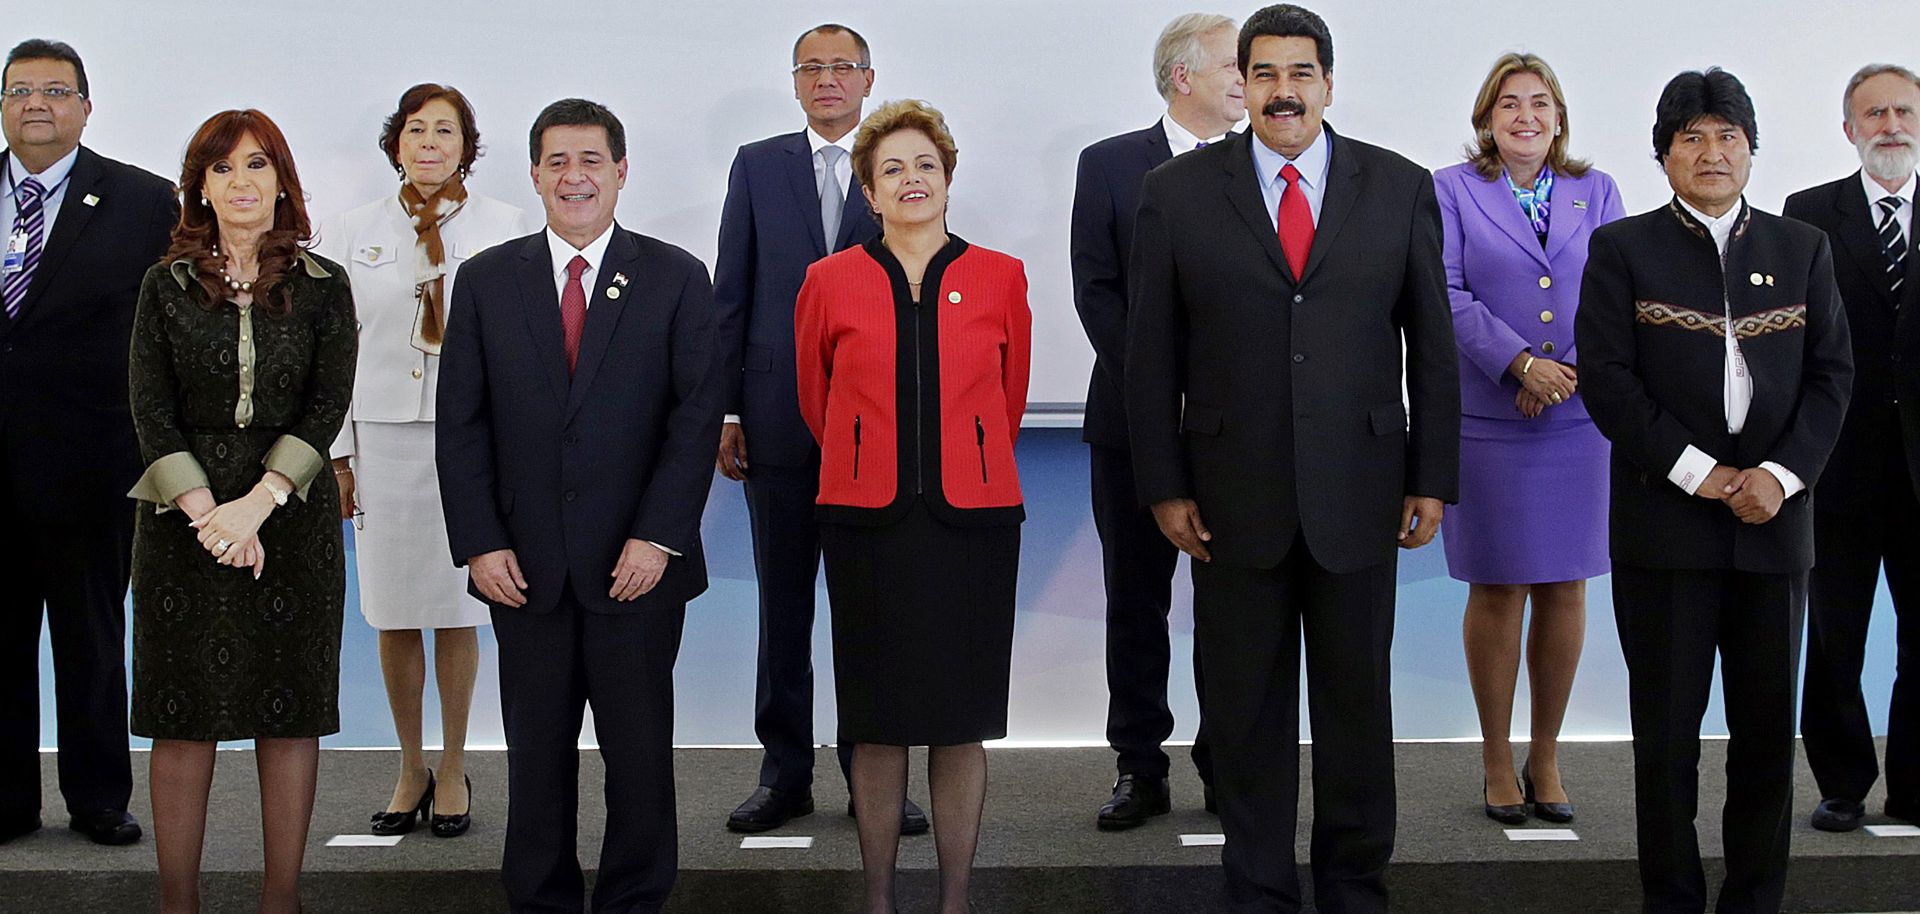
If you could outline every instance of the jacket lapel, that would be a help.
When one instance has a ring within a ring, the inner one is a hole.
[[[804,131],[792,136],[787,146],[788,178],[794,198],[795,211],[799,214],[814,244],[816,258],[823,257],[828,253],[823,225],[819,217],[819,193],[814,176],[811,147]],[[842,231],[846,229],[846,219],[842,219]]]
[[[82,146],[70,171],[63,202],[55,220],[52,233],[47,239],[31,285],[21,303],[15,323],[25,320],[38,300],[53,283],[63,261],[75,246],[97,207],[98,200],[94,193],[105,175],[96,155]],[[11,230],[11,226],[0,228],[0,233]],[[90,197],[96,197],[94,204],[86,202]]]
[[[1357,158],[1344,149],[1330,125],[1322,125],[1331,146],[1327,182],[1308,260],[1301,277],[1302,284],[1313,274],[1317,266],[1325,260],[1345,221],[1352,211],[1362,188],[1364,177]]]
[[[1849,258],[1867,278],[1869,286],[1884,305],[1891,306],[1895,304],[1886,276],[1886,256],[1875,229],[1877,221],[1866,200],[1866,196],[1859,183],[1861,175],[1857,172],[1840,190],[1835,199],[1836,219],[1840,244]]]
[[[856,176],[850,183],[843,208],[837,236],[831,250],[836,252],[847,248],[855,235],[856,230],[873,224],[873,218],[868,202]],[[824,235],[824,227],[818,225],[816,220],[816,226]],[[809,178],[812,173],[809,167]]]
[[[1575,177],[1556,174],[1554,187],[1549,202],[1550,211],[1549,230],[1543,260],[1548,266],[1580,231],[1583,223],[1597,214],[1596,202],[1591,198],[1594,182],[1589,171],[1587,176]],[[1513,208],[1517,214],[1521,211],[1516,202]],[[1526,223],[1530,235],[1532,223]],[[1534,250],[1541,250],[1536,242]]]
[[[613,276],[639,273],[636,262],[639,247],[634,235],[616,225],[596,275],[596,286],[589,291],[587,315],[582,334],[581,347],[567,398],[563,421],[569,421],[578,410],[592,384],[628,301],[638,290],[630,286],[621,289],[617,295],[609,298],[609,290],[614,287]]]
[[[547,234],[544,230],[525,242],[520,255],[521,261],[518,273],[522,310],[529,336],[535,350],[536,361],[543,364],[555,402],[564,404],[567,399],[569,380],[565,360],[565,344]]]
[[[1258,141],[1249,130],[1235,140],[1226,157],[1224,191],[1233,207],[1256,237],[1274,266],[1289,284],[1294,284],[1294,279],[1280,247],[1277,232],[1272,221],[1265,212],[1265,204],[1260,185],[1260,176],[1255,173],[1250,143]],[[1320,246],[1316,236],[1316,249]]]
[[[1145,141],[1145,154],[1149,171],[1172,159],[1172,154],[1162,121],[1157,121],[1140,133]]]
[[[1483,214],[1518,246],[1524,250],[1544,267],[1549,265],[1547,256],[1524,213],[1508,186],[1504,177],[1497,177],[1491,180],[1480,179],[1477,175],[1467,182],[1469,195]],[[1553,222],[1560,222],[1560,209],[1556,205],[1553,210]],[[1557,185],[1554,192],[1557,197],[1561,189]],[[1552,231],[1548,236],[1551,243]]]

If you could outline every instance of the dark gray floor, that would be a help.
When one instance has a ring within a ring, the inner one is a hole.
[[[1399,836],[1391,884],[1396,912],[1619,912],[1638,909],[1633,853],[1629,745],[1621,743],[1570,744],[1563,750],[1566,779],[1579,809],[1578,842],[1514,842],[1479,812],[1477,743],[1399,745]],[[1217,820],[1199,809],[1199,784],[1188,768],[1176,771],[1176,811],[1132,833],[1105,834],[1091,828],[1110,775],[1110,754],[1102,749],[998,749],[990,752],[990,786],[974,896],[983,912],[1201,912],[1221,909],[1218,847],[1180,847],[1180,834],[1218,832]],[[504,813],[504,754],[490,751],[473,756],[475,826],[468,836],[452,841],[412,834],[390,849],[325,847],[332,836],[363,831],[367,816],[390,792],[394,752],[330,751],[324,755],[306,886],[309,910],[420,913],[503,909],[496,880]],[[759,756],[739,749],[679,751],[681,877],[672,912],[854,912],[859,888],[857,845],[831,752],[820,754],[819,811],[772,835],[814,837],[811,849],[746,850],[720,823],[754,783]],[[0,848],[0,911],[149,910],[154,906],[151,840],[126,849],[96,848],[65,830],[62,822]],[[1820,834],[1797,823],[1789,911],[1826,912],[1920,910],[1920,839]],[[252,910],[251,891],[257,883],[259,826],[251,752],[220,752],[206,853],[208,914]],[[931,838],[914,838],[903,843],[903,911],[932,910],[935,857]],[[1724,741],[1708,741],[1704,748],[1701,834],[1708,856],[1718,855]],[[590,866],[598,853],[600,766],[591,753],[583,753],[581,859]],[[915,753],[915,796],[925,801],[923,754]],[[57,797],[52,755],[42,765],[47,797]],[[1799,794],[1810,807],[1814,787],[1803,768]],[[144,785],[136,798],[136,814],[148,822]],[[1304,808],[1299,857],[1307,857]],[[144,780],[145,754],[138,754],[135,773]]]

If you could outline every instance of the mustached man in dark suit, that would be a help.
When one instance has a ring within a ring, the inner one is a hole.
[[[1912,521],[1920,515],[1920,312],[1920,277],[1911,266],[1916,165],[1920,165],[1920,77],[1904,67],[1878,63],[1863,68],[1850,79],[1843,97],[1845,135],[1856,146],[1863,168],[1850,176],[1789,196],[1782,214],[1825,230],[1835,252],[1834,272],[1850,329],[1855,376],[1850,406],[1814,503],[1815,561],[1808,582],[1808,638],[1800,733],[1821,794],[1811,824],[1824,831],[1852,831],[1866,816],[1865,800],[1880,772],[1861,679],[1878,574],[1883,564],[1896,615],[1897,667],[1888,721],[1885,769],[1886,815],[1920,824],[1920,528]]]
[[[607,824],[592,905],[595,912],[657,912],[674,883],[677,859],[672,751],[673,673],[687,602],[708,586],[699,532],[722,418],[714,369],[712,294],[704,265],[683,250],[615,225],[615,205],[627,172],[625,130],[612,112],[593,102],[569,98],[547,106],[531,130],[532,177],[546,208],[547,229],[491,248],[465,263],[450,306],[437,399],[436,458],[453,559],[469,568],[472,594],[490,603],[499,652],[503,720],[508,747],[509,807],[502,877],[514,912],[582,911],[582,874],[576,855],[578,740],[585,706],[592,705],[606,776]]]
[[[1236,912],[1292,912],[1302,903],[1293,857],[1298,782],[1300,645],[1304,633],[1314,764],[1314,902],[1323,911],[1384,912],[1396,816],[1389,672],[1397,550],[1430,542],[1457,487],[1460,401],[1456,354],[1442,258],[1440,215],[1430,173],[1390,151],[1338,135],[1321,122],[1333,88],[1331,36],[1320,17],[1295,5],[1278,5],[1251,15],[1237,44],[1252,130],[1160,166],[1146,177],[1132,249],[1125,385],[1128,423],[1140,496],[1170,540],[1193,557],[1196,627],[1222,827],[1228,896]]]
[[[28,533],[0,555],[0,578],[8,582],[0,601],[0,843],[41,827],[38,654],[43,606],[51,640],[56,688],[59,782],[73,828],[100,844],[124,844],[139,839],[142,829],[126,811],[132,787],[128,750],[124,603],[129,580],[133,514],[124,495],[143,471],[129,412],[128,361],[135,301],[142,277],[167,249],[178,206],[169,180],[106,158],[79,144],[93,106],[83,63],[71,46],[38,39],[16,45],[6,60],[0,111],[7,147],[0,160],[0,242],[5,242],[4,314],[0,314],[0,528]]]
[[[723,476],[745,484],[760,601],[754,728],[764,750],[758,786],[728,817],[727,828],[742,832],[766,831],[813,812],[814,718],[813,641],[816,584],[821,558],[817,506],[820,451],[801,417],[796,382],[793,313],[807,266],[831,253],[864,244],[879,233],[852,169],[851,144],[874,80],[870,49],[862,35],[843,25],[823,24],[800,35],[792,54],[794,93],[807,117],[806,129],[741,146],[732,167],[720,224],[714,288],[725,415],[716,465]],[[926,814],[909,799],[902,812],[902,834],[924,834],[930,829]],[[850,770],[852,746],[838,739],[842,775]]]
[[[1123,388],[1128,289],[1127,272],[1141,185],[1147,172],[1172,158],[1221,141],[1245,115],[1244,88],[1236,57],[1234,20],[1218,14],[1190,13],[1169,22],[1155,43],[1155,83],[1168,111],[1150,127],[1103,139],[1081,152],[1075,191],[1070,249],[1076,307],[1097,359],[1086,398],[1083,438],[1090,446],[1093,515],[1101,543],[1107,604],[1108,741],[1117,755],[1118,779],[1095,821],[1104,830],[1129,829],[1170,810],[1169,758],[1160,745],[1171,735],[1175,721],[1166,701],[1171,652],[1167,629],[1178,550],[1160,532],[1151,512],[1139,505],[1128,441]],[[1203,722],[1191,753],[1206,790],[1205,807],[1214,809],[1210,755]],[[1196,664],[1196,687],[1203,680]]]
[[[1788,859],[1794,755],[1795,690],[1807,571],[1813,560],[1812,487],[1820,477],[1845,414],[1853,369],[1826,236],[1802,223],[1754,210],[1743,198],[1758,137],[1752,101],[1734,75],[1716,69],[1682,73],[1669,82],[1658,103],[1652,145],[1676,196],[1657,210],[1609,223],[1593,232],[1575,325],[1585,403],[1611,445],[1610,531],[1615,615],[1629,678],[1639,862],[1646,912],[1697,914],[1709,906],[1697,839],[1699,731],[1719,654],[1729,735],[1724,830],[1726,876],[1714,909],[1725,914],[1771,914],[1780,910]]]

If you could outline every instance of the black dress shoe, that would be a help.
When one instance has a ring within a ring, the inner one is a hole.
[[[1208,814],[1218,815],[1218,805],[1216,799],[1214,785],[1210,782],[1203,782],[1203,808]]]
[[[814,802],[810,792],[787,792],[762,785],[730,814],[726,826],[730,830],[743,833],[757,833],[780,827],[793,819],[811,814],[814,810]]]
[[[1884,812],[1886,816],[1915,824],[1920,824],[1920,802],[1908,804],[1889,800],[1884,807]]]
[[[429,821],[436,785],[433,773],[430,769],[428,783],[414,808],[396,812],[383,809],[374,813],[371,817],[370,829],[373,834],[386,836],[403,835],[411,832],[417,823]]]
[[[1489,818],[1504,825],[1513,826],[1524,825],[1528,818],[1528,809],[1525,803],[1496,805],[1488,801],[1487,788],[1483,780],[1483,804],[1485,815]]]
[[[104,810],[71,817],[69,828],[80,833],[94,843],[109,846],[124,846],[138,841],[142,835],[141,826],[131,814],[121,810]]]
[[[1574,818],[1574,811],[1571,802],[1543,802],[1536,799],[1535,786],[1530,773],[1530,767],[1523,767],[1522,780],[1524,803],[1533,807],[1533,816],[1543,821],[1556,824],[1570,824]]]
[[[1854,831],[1861,827],[1866,811],[1862,803],[1840,798],[1828,798],[1821,801],[1811,815],[1810,820],[1813,828],[1823,831],[1841,833]]]
[[[468,811],[452,815],[443,815],[435,811],[431,817],[430,832],[437,838],[451,838],[461,836],[469,830],[471,824],[472,788],[470,776],[462,775],[468,798]]]
[[[1114,831],[1130,829],[1144,824],[1152,817],[1170,812],[1170,795],[1167,778],[1142,776],[1134,774],[1121,774],[1115,784],[1111,798],[1099,809],[1096,821],[1097,828],[1104,831]]]
[[[43,823],[37,814],[16,818],[0,822],[0,844],[28,835],[40,829]]]
[[[924,811],[912,799],[908,798],[903,800],[899,829],[900,836],[917,836],[927,834],[931,828],[929,819]],[[845,814],[851,818],[856,817],[855,809],[850,799]]]

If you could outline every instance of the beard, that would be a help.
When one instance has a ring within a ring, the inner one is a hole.
[[[1881,181],[1901,181],[1912,175],[1920,164],[1920,143],[1910,134],[1897,130],[1864,137],[1855,143],[1861,163],[1869,176]],[[1887,140],[1895,141],[1903,145],[1891,147],[1883,147],[1877,144]]]

